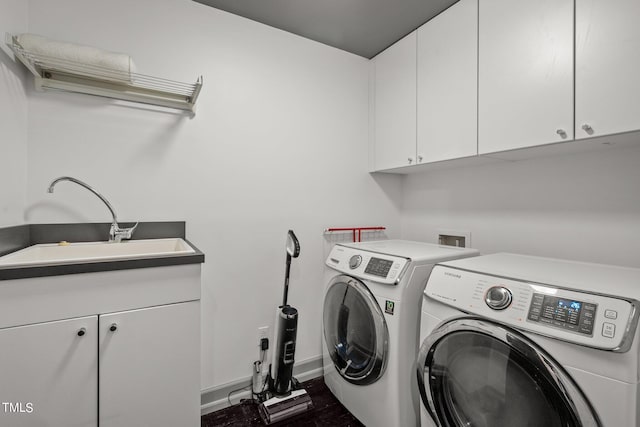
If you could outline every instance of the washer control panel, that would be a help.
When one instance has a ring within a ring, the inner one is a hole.
[[[549,295],[534,292],[528,314],[527,319],[532,322],[537,322],[554,326],[555,327],[591,336],[593,335],[594,321],[596,313],[597,304],[573,299],[569,299],[553,295]]]
[[[409,263],[409,260],[405,258],[354,249],[335,244],[326,262],[328,266],[340,272],[356,276],[359,278],[387,284],[394,285],[399,282]]]
[[[513,327],[566,341],[601,349],[624,351],[623,347],[629,343],[627,336],[635,326],[636,308],[633,303],[619,297],[602,295],[484,274],[439,265],[433,268],[424,293],[426,297],[456,308],[463,312],[477,315],[501,322]]]

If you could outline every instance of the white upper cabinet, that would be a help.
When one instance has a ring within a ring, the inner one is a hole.
[[[640,77],[640,0],[461,0],[373,59],[371,129],[374,136],[371,153],[373,170],[406,173],[416,169],[408,166],[472,157],[499,157],[516,158],[536,150],[521,149],[615,134],[640,131]],[[561,145],[578,149],[586,144]]]
[[[419,164],[477,155],[477,62],[478,0],[461,0],[434,18],[418,29],[417,56],[417,156]]]
[[[479,0],[479,117],[479,153],[481,154],[571,140],[574,136],[573,97],[573,27],[574,13],[573,0]]]
[[[373,60],[375,64],[374,124],[374,170],[381,170],[395,168],[415,164],[416,160],[416,33],[413,32],[378,55]]]
[[[640,0],[577,0],[576,8],[576,139],[636,130],[640,129],[640,23]]]

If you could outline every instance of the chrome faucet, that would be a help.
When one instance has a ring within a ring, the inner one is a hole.
[[[138,221],[132,228],[120,228],[117,221],[117,216],[114,209],[107,199],[90,186],[82,181],[72,177],[67,176],[63,176],[52,181],[48,188],[48,193],[54,193],[54,186],[61,181],[70,181],[83,187],[90,191],[100,199],[108,208],[112,216],[112,222],[109,234],[109,242],[121,242],[122,239],[130,239],[134,231],[138,225]]]

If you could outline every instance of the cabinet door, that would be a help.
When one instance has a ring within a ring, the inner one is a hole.
[[[81,318],[0,329],[0,425],[17,427],[24,426],[86,426],[97,426],[97,315]]]
[[[477,155],[477,53],[478,5],[477,0],[461,0],[434,18],[418,29],[417,52],[418,57],[417,68],[417,156],[418,162],[431,162]]]
[[[374,133],[375,158],[374,160],[375,170],[382,170],[415,164],[416,158],[416,32],[413,32],[375,57],[375,118]]]
[[[640,15],[640,0],[576,0],[576,138],[584,138],[640,129],[640,26],[638,22]]]
[[[479,150],[480,154],[571,140],[573,136],[573,0],[479,0]]]
[[[200,426],[200,318],[199,301],[181,303],[103,315],[99,319],[99,427],[111,427],[152,426],[157,427]]]

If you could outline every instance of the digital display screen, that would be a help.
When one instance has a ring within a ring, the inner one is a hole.
[[[563,309],[567,309],[571,311],[579,311],[582,304],[581,302],[576,301],[572,301],[558,300],[558,308]]]
[[[370,274],[377,276],[386,278],[391,267],[394,261],[378,258],[372,257],[368,263],[365,269],[365,273]]]
[[[528,315],[528,320],[546,324],[563,329],[588,335],[592,335],[596,309],[597,305],[581,301],[535,293],[533,297]]]
[[[551,318],[561,321],[568,321],[569,323],[577,325],[582,304],[582,302],[561,299],[557,299],[557,303],[554,314]]]

